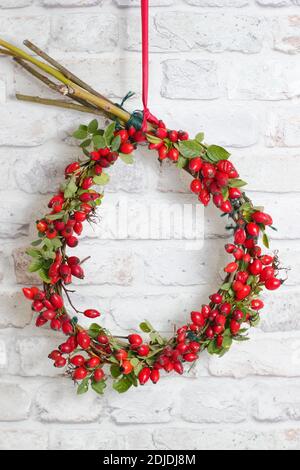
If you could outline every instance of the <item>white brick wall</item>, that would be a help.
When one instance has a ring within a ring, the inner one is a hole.
[[[47,329],[38,332],[32,324],[32,316],[19,291],[22,283],[31,282],[32,277],[25,273],[26,259],[22,254],[33,235],[33,220],[42,212],[47,197],[56,187],[65,164],[79,153],[68,133],[81,121],[90,119],[69,112],[17,103],[13,97],[15,91],[47,95],[46,91],[6,59],[0,58],[0,238],[0,448],[9,449],[146,449],[300,449],[300,311],[299,307],[300,285],[300,179],[300,8],[297,1],[285,0],[153,0],[151,31],[151,106],[174,128],[184,127],[192,132],[205,130],[209,141],[232,147],[233,158],[249,185],[254,200],[272,212],[279,231],[273,234],[274,246],[280,250],[284,264],[293,267],[286,287],[277,293],[266,296],[266,308],[260,328],[252,333],[250,342],[235,346],[230,354],[220,360],[204,355],[189,378],[163,378],[161,385],[145,387],[121,397],[109,390],[103,399],[92,394],[77,398],[72,384],[50,365],[46,356],[49,349],[59,343],[59,337]],[[158,201],[167,205],[192,203],[186,179],[167,165],[161,169],[148,152],[142,150],[134,168],[116,165],[102,212],[101,222],[94,231],[88,230],[81,251],[94,254],[86,267],[87,275],[77,295],[77,305],[92,305],[103,311],[104,325],[120,333],[137,327],[139,320],[147,317],[163,331],[168,331],[206,298],[218,279],[218,272],[223,263],[224,225],[212,209],[198,213],[204,238],[196,249],[179,240],[139,240],[137,217],[138,209],[145,213]],[[25,38],[31,39],[67,64],[92,85],[117,100],[131,89],[138,94],[129,105],[133,110],[140,106],[140,38],[138,0],[0,0],[0,36],[19,44]],[[129,234],[114,235],[110,218],[111,208],[125,201],[129,208]]]

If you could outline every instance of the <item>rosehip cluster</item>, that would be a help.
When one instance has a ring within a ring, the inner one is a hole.
[[[167,159],[171,160],[173,162],[178,162],[180,154],[178,150],[174,145],[182,141],[188,141],[189,137],[188,133],[184,131],[168,130],[165,124],[160,120],[159,126],[153,135],[158,139],[158,143],[149,143],[149,150],[156,150],[160,161]]]

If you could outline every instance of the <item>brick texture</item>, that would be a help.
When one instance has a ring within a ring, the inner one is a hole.
[[[17,102],[13,96],[16,92],[45,97],[55,97],[53,93],[6,58],[0,57],[0,349],[0,449],[103,450],[131,449],[164,450],[229,450],[300,450],[300,311],[299,307],[300,233],[300,66],[300,19],[299,0],[151,0],[150,37],[150,108],[173,129],[185,128],[192,135],[203,130],[207,142],[227,146],[254,202],[272,213],[278,232],[271,232],[273,250],[278,249],[284,266],[290,268],[285,286],[280,291],[264,295],[265,307],[260,325],[250,333],[251,342],[238,343],[221,359],[204,354],[192,371],[187,367],[183,376],[164,376],[156,387],[149,385],[120,396],[110,389],[103,398],[91,393],[79,398],[72,382],[53,366],[46,356],[64,340],[47,327],[39,331],[34,327],[35,316],[22,296],[21,286],[39,283],[37,276],[27,273],[28,259],[24,248],[36,237],[35,222],[44,212],[49,196],[59,188],[65,166],[81,154],[71,133],[81,123],[88,123],[93,116]],[[219,282],[226,259],[223,246],[229,234],[214,208],[203,209],[189,193],[190,178],[167,164],[160,165],[145,147],[136,153],[134,166],[117,164],[111,171],[111,179],[96,225],[86,227],[81,245],[72,253],[81,257],[92,256],[84,265],[86,278],[76,283],[73,300],[78,309],[98,308],[103,326],[122,336],[134,331],[145,317],[167,337],[189,317],[191,310],[199,309]],[[77,75],[118,104],[130,89],[136,94],[126,104],[129,110],[141,109],[141,48],[139,0],[0,0],[0,37],[19,45],[28,38],[63,63]],[[99,116],[100,127],[108,121]]]

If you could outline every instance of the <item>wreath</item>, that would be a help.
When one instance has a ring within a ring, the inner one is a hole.
[[[144,98],[144,112],[137,111],[131,114],[124,109],[124,103],[116,105],[93,89],[30,42],[25,40],[25,45],[45,60],[40,60],[0,39],[0,52],[11,56],[25,69],[52,89],[76,101],[52,100],[17,94],[18,99],[69,108],[84,112],[99,114],[103,113],[113,121],[104,129],[100,129],[96,118],[87,125],[80,125],[73,135],[77,139],[82,150],[82,158],[69,164],[65,170],[65,179],[58,191],[49,201],[47,214],[36,223],[38,235],[26,252],[32,259],[28,271],[38,273],[44,287],[24,287],[23,292],[36,315],[36,327],[48,325],[54,330],[63,332],[67,339],[48,355],[56,368],[63,368],[78,386],[78,394],[86,393],[90,387],[99,394],[103,393],[109,376],[113,377],[113,388],[121,393],[150,381],[156,384],[160,379],[162,372],[183,374],[185,362],[193,367],[203,350],[220,357],[228,352],[234,342],[247,340],[248,329],[257,325],[264,304],[260,297],[263,289],[277,290],[284,281],[278,277],[281,268],[276,254],[263,253],[259,240],[269,249],[268,228],[274,228],[272,218],[260,207],[254,205],[244,191],[245,184],[229,159],[230,153],[220,146],[205,144],[203,132],[191,139],[187,132],[171,130],[161,121],[151,116]],[[70,252],[77,246],[85,222],[95,223],[95,214],[103,199],[102,187],[109,183],[109,168],[120,160],[127,164],[133,164],[133,155],[138,145],[147,145],[158,157],[159,161],[170,160],[179,170],[188,172],[191,176],[190,190],[205,207],[212,201],[222,216],[229,218],[234,240],[224,246],[231,258],[224,270],[224,280],[205,304],[198,307],[172,337],[164,339],[147,320],[140,323],[141,334],[135,333],[119,338],[95,321],[86,329],[81,326],[79,320],[81,315],[94,320],[100,317],[100,312],[91,306],[80,312],[73,304],[69,287],[74,278],[84,278],[84,262]]]

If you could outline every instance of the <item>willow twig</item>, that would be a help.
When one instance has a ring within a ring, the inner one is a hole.
[[[86,113],[99,115],[107,117],[105,113],[100,109],[92,108],[90,107],[68,102],[63,100],[48,99],[39,97],[20,94],[16,94],[16,98],[21,101],[31,102],[50,106],[54,106],[64,108],[70,109]]]
[[[44,59],[47,62],[65,75],[69,79],[76,84],[82,88],[100,98],[104,99],[112,104],[113,104],[109,99],[105,97],[75,75],[65,67],[61,65],[61,64],[51,57],[45,52],[28,40],[25,40],[23,43],[25,46],[34,52],[40,57]]]

